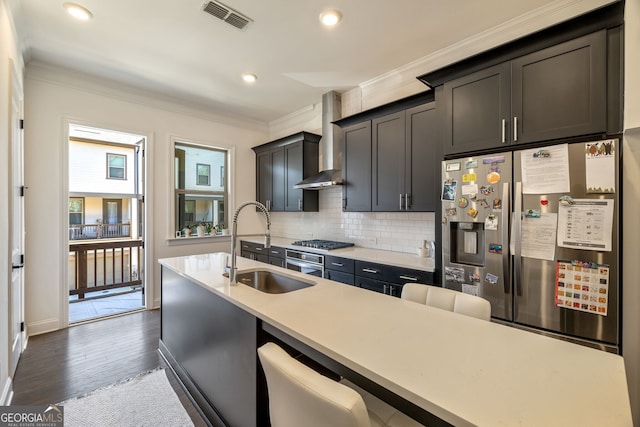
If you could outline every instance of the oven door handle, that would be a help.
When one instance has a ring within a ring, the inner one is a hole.
[[[291,264],[297,266],[301,268],[312,268],[314,269],[323,270],[323,266],[320,264],[311,263],[299,261],[287,258],[286,261],[287,264]]]

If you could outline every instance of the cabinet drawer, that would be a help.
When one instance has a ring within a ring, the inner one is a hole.
[[[334,281],[350,285],[355,285],[355,276],[352,274],[346,273],[339,271],[329,270],[325,270],[325,278]]]
[[[433,284],[433,273],[420,270],[408,269],[400,267],[391,267],[390,275],[386,278],[389,282],[402,285],[406,283],[412,283]]]
[[[284,268],[285,268],[285,262],[284,258],[275,258],[271,256],[269,256],[269,264]]]
[[[391,266],[375,263],[357,260],[355,262],[355,275],[357,276],[369,278],[377,280],[388,281],[393,277],[391,273]]]
[[[270,258],[280,258],[284,259],[285,257],[285,248],[272,246],[273,247],[268,248],[268,254]]]
[[[257,253],[266,253],[265,249],[263,244],[256,243],[247,241],[241,241],[241,250],[244,251],[252,252]]]
[[[352,259],[344,258],[333,256],[325,255],[325,269],[343,272],[353,274],[354,270],[355,261]]]
[[[355,282],[356,286],[369,290],[381,293],[386,294],[389,284],[386,282],[374,279],[367,278],[363,277],[356,277]]]

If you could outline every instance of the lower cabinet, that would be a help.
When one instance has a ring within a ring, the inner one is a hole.
[[[212,426],[238,426],[255,427],[268,425],[268,409],[258,361],[256,349],[260,340],[260,321],[254,316],[199,285],[169,269],[161,267],[161,336],[159,346],[160,352],[186,388]]]
[[[269,257],[268,250],[261,244],[245,241],[241,241],[241,256],[248,259],[255,260],[260,262],[269,263]]]
[[[326,255],[325,257],[324,278],[338,282],[351,285],[355,285],[354,267],[355,261],[352,259]]]
[[[355,260],[355,284],[360,287],[392,296],[396,297],[400,297],[404,284],[412,282],[416,283],[433,284],[433,273],[429,272],[382,264]]]
[[[272,246],[268,250],[268,260],[269,264],[284,268],[286,268],[285,256],[285,248]]]

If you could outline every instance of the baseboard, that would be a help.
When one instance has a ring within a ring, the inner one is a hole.
[[[7,378],[3,388],[2,389],[2,393],[0,396],[0,406],[10,406],[13,395],[12,382],[11,378]]]
[[[27,329],[28,335],[32,336],[46,333],[55,331],[60,329],[60,323],[58,318],[53,318],[51,319],[46,319],[41,321],[29,323],[27,325]]]

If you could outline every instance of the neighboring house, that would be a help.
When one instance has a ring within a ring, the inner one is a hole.
[[[137,146],[96,142],[71,138],[69,142],[69,240],[105,238],[137,237],[139,228],[137,219],[139,210],[136,196],[138,175],[137,170]]]

